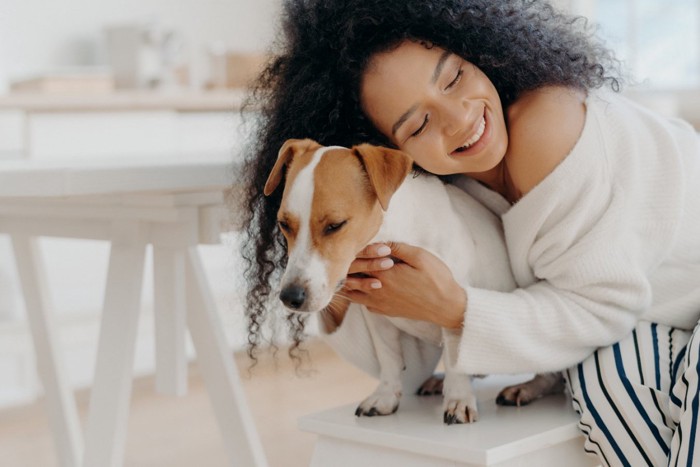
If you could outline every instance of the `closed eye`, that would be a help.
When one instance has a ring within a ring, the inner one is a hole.
[[[278,225],[280,229],[284,232],[290,232],[291,229],[290,228],[289,224],[283,220],[278,220]]]
[[[424,118],[424,120],[422,124],[415,132],[411,134],[411,137],[415,137],[418,136],[423,133],[423,132],[427,125],[429,121],[429,116],[427,113]]]
[[[333,223],[327,224],[325,228],[324,229],[324,233],[325,235],[329,235],[334,233],[338,231],[347,224],[347,220],[336,223]]]
[[[456,86],[460,82],[464,71],[461,67],[457,72],[455,77],[447,86],[444,90],[448,90]],[[411,137],[416,137],[423,133],[430,119],[428,114],[426,114],[422,124],[415,132],[411,134]]]
[[[464,69],[460,68],[457,73],[455,77],[446,88],[445,90],[448,90],[455,86],[461,79],[463,74],[463,70]]]

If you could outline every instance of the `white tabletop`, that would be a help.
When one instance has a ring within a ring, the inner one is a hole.
[[[0,160],[0,197],[63,197],[161,191],[184,191],[207,188],[225,188],[231,186],[240,163],[234,162],[234,156],[230,153],[216,153],[212,154],[190,154],[156,157],[87,160],[83,159],[57,160]]]

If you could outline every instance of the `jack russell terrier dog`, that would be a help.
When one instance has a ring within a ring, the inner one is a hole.
[[[287,241],[288,264],[282,278],[280,298],[286,307],[296,312],[318,312],[327,307],[342,288],[351,263],[362,248],[373,242],[403,242],[424,248],[444,261],[459,284],[509,292],[516,287],[510,267],[500,221],[495,215],[458,188],[444,183],[434,176],[407,177],[412,167],[411,159],[400,151],[364,144],[350,149],[336,146],[324,147],[311,139],[286,141],[264,187],[264,195],[270,195],[287,175],[277,222]],[[402,331],[442,346],[445,370],[443,411],[445,424],[475,422],[478,417],[476,400],[471,384],[471,377],[455,369],[460,333],[427,322],[383,316],[369,312],[363,305],[347,304],[348,312],[364,312],[380,366],[380,385],[357,409],[356,416],[388,415],[397,411],[401,392],[401,372],[405,369],[399,337]],[[523,404],[554,390],[561,377],[539,375],[530,382],[507,388],[499,396],[498,402],[507,405]]]

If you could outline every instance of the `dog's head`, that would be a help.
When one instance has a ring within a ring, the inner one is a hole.
[[[280,298],[287,308],[297,311],[319,311],[328,305],[336,291],[342,286],[350,265],[356,255],[378,232],[386,209],[392,196],[410,171],[412,162],[409,157],[400,151],[365,144],[348,148],[334,146],[325,148],[311,139],[299,140],[288,140],[282,147],[264,188],[264,195],[270,195],[285,177],[284,191],[278,215],[278,224],[287,241],[288,264],[282,279]]]

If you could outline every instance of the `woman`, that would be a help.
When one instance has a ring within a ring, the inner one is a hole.
[[[700,157],[698,135],[688,124],[664,119],[613,93],[620,87],[611,55],[592,38],[584,23],[556,13],[547,4],[531,0],[404,0],[300,1],[286,3],[283,38],[277,55],[265,71],[254,98],[263,111],[255,152],[249,155],[248,232],[252,238],[249,305],[251,345],[256,345],[273,274],[285,265],[282,242],[274,224],[280,194],[265,199],[260,191],[284,139],[309,136],[324,144],[349,145],[365,141],[399,148],[411,156],[418,167],[455,183],[501,216],[518,290],[506,294],[456,284],[446,267],[429,253],[410,245],[369,245],[350,268],[370,277],[348,277],[346,294],[375,312],[426,320],[464,330],[458,365],[469,374],[565,371],[587,448],[605,465],[692,465],[697,437],[699,346],[694,330],[700,316]],[[355,315],[338,313],[324,316],[321,330],[341,355],[370,370],[372,355],[363,355],[358,339],[364,328]],[[422,361],[432,361],[432,350],[407,342]],[[298,342],[303,324],[296,315],[292,327]]]

